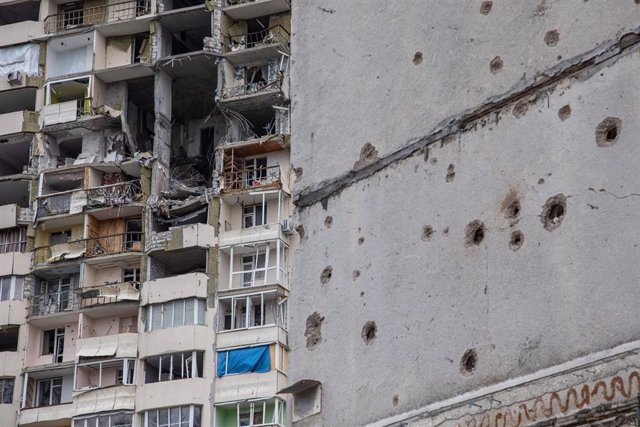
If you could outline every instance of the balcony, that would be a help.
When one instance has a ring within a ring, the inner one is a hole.
[[[245,20],[263,16],[272,15],[288,11],[291,9],[290,0],[225,0],[223,8],[223,11],[234,20]]]
[[[137,356],[138,342],[138,333],[120,333],[116,334],[94,337],[83,337],[78,340],[75,357],[97,357],[134,358]]]
[[[196,248],[207,248],[215,246],[215,228],[211,225],[201,223],[191,224],[171,227],[168,231],[152,233],[151,241],[148,244],[147,251],[152,251],[160,249],[164,251],[172,251]]]
[[[221,260],[219,265],[220,273],[219,292],[243,290],[247,292],[250,288],[279,285],[288,290],[289,279],[288,256],[288,245],[280,239],[269,241],[264,241],[257,243],[231,246],[227,247],[221,246],[220,251]]]
[[[9,46],[27,42],[32,39],[37,38],[43,34],[43,26],[39,19],[39,2],[28,1],[16,2],[0,2],[0,32],[3,36],[0,42],[0,46],[4,45]]]
[[[259,292],[245,293],[228,296],[220,296],[216,329],[218,334],[218,348],[242,347],[267,342],[280,342],[287,345],[287,293],[282,287],[276,289]]]
[[[225,104],[238,109],[244,110],[247,105],[260,106],[265,108],[271,105],[279,104],[284,98],[281,87],[282,85],[282,78],[278,77],[273,80],[269,81],[248,82],[240,85],[225,86],[222,91],[222,100]]]
[[[47,126],[55,125],[74,121],[98,115],[97,109],[93,107],[93,98],[82,98],[79,99],[56,103],[47,105],[43,107],[43,115],[44,125]]]
[[[278,55],[278,51],[288,46],[290,39],[290,34],[282,25],[277,25],[272,27],[255,32],[238,35],[232,35],[226,36],[224,40],[225,56],[231,62],[238,65],[265,61]]]
[[[285,401],[276,397],[271,399],[260,400],[249,402],[240,402],[231,404],[215,405],[215,426],[220,427],[260,426],[263,427],[283,427],[285,422]]]
[[[129,181],[95,187],[86,191],[87,197],[87,206],[91,208],[108,207],[121,206],[133,203],[137,203],[142,201],[142,193],[139,179]]]
[[[115,359],[100,360],[77,363],[75,367],[74,386],[74,391],[87,391],[122,385],[133,385],[135,382],[134,374],[136,363],[136,358],[117,358]],[[122,377],[118,379],[118,371],[121,372]]]
[[[135,0],[109,4],[101,6],[93,7],[61,12],[57,14],[46,17],[44,21],[44,29],[45,33],[50,34],[66,30],[87,26],[131,20],[150,13],[150,0]]]
[[[157,304],[177,299],[183,299],[195,297],[200,298],[207,298],[207,289],[209,281],[207,275],[203,273],[189,273],[170,277],[157,279],[152,281],[146,282],[142,292],[141,305]]]
[[[96,264],[101,263],[101,258],[109,256],[112,261],[123,260],[141,255],[144,247],[144,236],[142,232],[132,231],[124,233],[104,236],[100,236],[53,245],[34,248],[35,265],[39,266],[73,260],[84,257],[87,264]]]
[[[28,309],[28,316],[38,316],[49,315],[59,313],[71,312],[80,309],[80,300],[72,290],[66,290],[60,292],[41,295],[32,295],[29,300]]]
[[[34,133],[39,131],[38,117],[39,117],[38,113],[32,111],[25,110],[21,111],[16,111],[3,114],[0,114],[0,136],[3,139],[8,139],[27,133]]]
[[[71,420],[75,413],[75,405],[72,403],[62,403],[64,404],[48,406],[22,409],[19,414],[18,425],[23,426],[32,426],[37,427],[42,425],[49,426],[67,426],[71,425]]]
[[[282,388],[286,387],[287,383],[286,375],[275,369],[265,373],[251,373],[232,375],[226,375],[220,378],[216,378],[215,385],[215,398],[216,402],[230,402],[253,399],[268,398],[274,396]]]
[[[187,405],[192,404],[206,406],[210,404],[209,400],[211,384],[211,380],[206,378],[186,378],[178,380],[149,383],[137,386],[136,401],[136,410],[141,412],[147,410],[162,407],[167,407]]]
[[[77,290],[79,297],[81,308],[96,307],[113,304],[121,302],[136,302],[140,300],[140,282],[125,282],[93,287],[84,287]]]
[[[236,192],[260,189],[272,188],[276,188],[280,189],[282,187],[281,176],[281,169],[279,165],[248,169],[236,169],[232,167],[230,171],[224,172],[221,177],[221,192],[226,193]]]

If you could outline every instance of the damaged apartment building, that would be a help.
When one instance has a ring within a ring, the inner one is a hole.
[[[89,0],[70,2],[54,0],[0,0],[0,425],[32,427],[234,427],[259,425],[288,426],[287,396],[277,393],[287,386],[288,350],[288,296],[291,285],[291,252],[297,241],[292,224],[289,105],[290,0]]]

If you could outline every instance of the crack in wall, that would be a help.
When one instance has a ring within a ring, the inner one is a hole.
[[[408,158],[419,152],[426,152],[430,145],[459,133],[471,130],[477,120],[498,112],[507,106],[520,100],[550,89],[566,78],[577,77],[581,73],[589,71],[589,75],[584,76],[586,80],[597,71],[614,63],[626,53],[630,54],[638,50],[640,43],[640,26],[615,39],[609,40],[588,52],[562,62],[528,80],[525,76],[508,91],[500,95],[488,98],[484,103],[443,120],[427,135],[409,140],[407,145],[387,155],[383,156],[373,163],[357,170],[352,170],[337,177],[303,189],[295,196],[294,203],[300,210],[320,202],[325,204],[328,198],[339,194],[345,189],[358,182],[372,176],[393,164]]]

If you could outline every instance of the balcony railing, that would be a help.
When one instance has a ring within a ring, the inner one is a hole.
[[[39,295],[32,295],[29,300],[29,305],[28,312],[30,316],[35,316],[59,313],[76,310],[79,308],[79,299],[77,297],[75,292],[69,289],[61,292]]]
[[[93,115],[94,114],[94,110],[92,106],[92,98],[84,98],[82,99],[78,99],[77,102],[77,118],[81,118],[87,116]]]
[[[89,258],[94,257],[124,253],[129,252],[141,252],[144,248],[144,235],[142,232],[134,231],[125,233],[86,239],[86,252],[85,257]]]
[[[285,28],[279,25],[255,32],[238,35],[232,35],[226,36],[224,45],[228,53],[229,52],[235,52],[241,50],[253,48],[263,47],[271,45],[284,44],[288,44],[290,39],[290,34]]]
[[[281,78],[277,78],[277,79],[271,82],[265,82],[247,83],[247,84],[223,88],[222,95],[223,99],[242,96],[248,95],[255,94],[273,89],[280,89]]]
[[[150,13],[150,0],[134,0],[88,8],[65,11],[49,16],[45,18],[45,33],[49,34],[68,29],[91,25],[100,24],[108,22],[128,20]]]
[[[111,206],[117,206],[139,201],[142,199],[140,180],[129,181],[96,187],[87,190],[87,204],[89,208]]]
[[[228,172],[223,174],[223,191],[234,191],[252,189],[280,184],[281,175],[280,166],[276,165],[262,168],[248,169],[234,171]]]
[[[126,233],[82,239],[65,243],[54,245],[38,247],[34,249],[35,264],[53,263],[75,259],[83,257],[88,258],[131,252],[142,252],[144,248],[144,233],[136,231],[131,231]]]
[[[72,190],[70,191],[62,192],[53,194],[40,196],[38,199],[38,208],[37,215],[38,217],[68,213],[70,212],[71,196],[72,193],[78,190]]]

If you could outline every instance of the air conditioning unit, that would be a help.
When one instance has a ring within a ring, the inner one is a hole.
[[[7,74],[7,80],[9,84],[13,86],[16,85],[20,84],[21,75],[19,71],[15,71]]]
[[[282,220],[282,225],[281,223],[283,233],[287,235],[290,235],[294,233],[294,228],[292,220],[288,218],[286,218]]]

